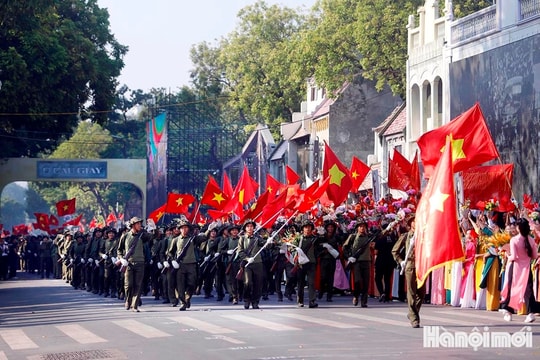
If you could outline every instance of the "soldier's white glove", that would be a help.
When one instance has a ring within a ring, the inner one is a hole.
[[[329,248],[328,250],[332,257],[337,258],[339,255],[339,251],[331,247],[330,246],[330,250]]]
[[[227,254],[230,255],[234,254],[235,250],[233,249],[229,249],[231,250],[227,250]]]
[[[163,269],[163,266],[161,262],[158,262],[157,265],[158,269],[161,270]]]
[[[274,242],[272,238],[268,238],[266,242],[266,245],[270,245],[274,244]]]
[[[349,257],[348,259],[349,263],[355,263],[356,262],[356,258],[352,257]]]
[[[122,266],[126,267],[127,265],[128,267],[128,261],[125,259],[120,259]]]
[[[88,262],[90,263],[94,261],[92,258],[88,258]]]
[[[114,263],[116,263],[117,259],[116,257],[111,257],[111,261]]]
[[[282,254],[286,254],[286,249],[280,248],[279,253]]]
[[[153,260],[151,259],[149,262],[150,266],[151,265],[153,264]]]
[[[96,260],[94,261],[96,266],[99,266],[100,263],[99,260]]]
[[[37,257],[37,253],[34,253],[34,257]]]
[[[406,265],[406,261],[401,261],[400,264],[401,268],[404,269],[405,269]]]
[[[61,259],[64,259],[66,257],[64,256],[66,255],[62,254],[60,255]]]
[[[322,245],[325,249],[330,250],[331,246],[327,243],[323,243]]]
[[[252,257],[250,257],[246,259],[247,263],[250,264],[254,262],[254,258]]]
[[[209,255],[205,257],[204,260],[205,261],[209,261],[210,259],[210,255]]]
[[[179,269],[179,263],[175,260],[173,260],[172,263],[173,268],[175,269]]]
[[[215,253],[214,256],[214,258],[217,258],[220,254],[219,253]]]
[[[169,268],[170,266],[170,265],[168,261],[164,261],[163,264],[164,268]]]
[[[324,235],[325,233],[326,232],[324,227],[320,226],[319,226],[315,228],[317,229],[316,230],[319,235]]]
[[[80,262],[83,264],[85,264],[85,259],[83,258],[81,258]]]
[[[147,223],[146,228],[147,231],[150,232],[156,229],[156,226],[154,220],[149,218],[146,222]]]
[[[103,254],[101,255],[102,259],[106,260],[108,257],[106,254]]]
[[[74,259],[70,259],[70,263],[71,265],[74,261]]]

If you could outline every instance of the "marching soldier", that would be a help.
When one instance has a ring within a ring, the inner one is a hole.
[[[336,269],[336,258],[339,257],[338,244],[339,246],[339,240],[337,232],[337,224],[329,219],[324,225],[325,233],[321,236],[320,241],[322,248],[319,257],[321,275],[320,282],[320,289],[318,295],[318,299],[322,299],[324,293],[326,293],[326,298],[327,302],[332,302],[333,289],[335,269]]]
[[[111,298],[117,298],[117,269],[115,264],[117,259],[118,240],[116,236],[116,232],[114,228],[107,228],[105,232],[106,239],[103,241],[99,250],[99,254],[102,260],[99,261],[103,264],[103,282],[104,284],[103,289],[105,297],[111,296]]]
[[[142,228],[142,224],[143,220],[137,217],[133,217],[129,222],[130,230],[120,238],[117,251],[119,259],[118,261],[122,266],[122,271],[124,272],[125,304],[126,310],[132,309],[136,312],[140,312],[138,308],[140,301],[141,290],[144,276],[145,261],[144,244],[151,240],[152,236]]]
[[[243,275],[244,287],[244,308],[249,310],[250,304],[254,310],[259,308],[259,303],[262,291],[264,271],[262,258],[260,253],[268,242],[255,233],[256,222],[248,219],[243,226],[245,234],[240,238],[238,246],[238,255],[243,264],[244,271]],[[269,243],[273,243],[273,239],[268,239]]]
[[[82,279],[82,270],[84,262],[85,245],[83,241],[83,237],[82,233],[78,232],[75,235],[75,244],[71,247],[70,254],[70,262],[69,266],[71,267],[72,274],[72,280],[71,284],[74,289],[79,289],[82,284],[83,284]]]
[[[173,238],[181,234],[175,223],[167,228],[164,239],[160,242],[159,255],[160,263],[158,263],[158,269],[161,263],[162,268],[161,272],[162,284],[163,304],[167,304],[172,303],[172,306],[177,306],[178,300],[176,293],[176,270],[174,270],[169,262],[167,252]]]
[[[305,221],[302,225],[302,234],[293,241],[293,245],[297,246],[297,253],[300,249],[307,258],[308,262],[300,263],[300,262],[294,264],[297,268],[296,274],[298,286],[297,293],[297,302],[299,307],[304,307],[304,290],[307,277],[309,304],[309,308],[317,308],[315,286],[316,260],[320,251],[318,238],[313,234],[315,227],[311,221]],[[296,261],[299,261],[299,255]]]
[[[74,260],[70,258],[71,249],[73,245],[73,241],[72,234],[68,229],[64,230],[63,239],[62,245],[59,252],[60,254],[62,265],[62,270],[63,278],[67,283],[71,283],[72,277],[71,267],[67,267]]]
[[[177,226],[180,231],[179,236],[173,238],[167,252],[173,266],[176,270],[176,290],[178,298],[181,303],[180,311],[184,311],[191,306],[191,298],[195,290],[197,283],[198,246],[207,239],[205,235],[194,232],[190,235],[191,225],[187,220],[180,220]]]
[[[204,293],[204,298],[208,299],[213,297],[212,293],[217,267],[217,261],[220,255],[218,251],[219,240],[217,227],[209,231],[209,235],[208,240],[201,245],[201,250],[204,260],[200,269],[200,274],[202,286]],[[218,301],[222,301],[224,296],[222,288],[220,293],[218,288]]]
[[[350,235],[344,244],[343,250],[345,255],[348,259],[348,263],[351,271],[351,279],[353,294],[353,305],[356,306],[358,305],[359,296],[361,295],[360,303],[363,308],[367,307],[368,291],[370,278],[371,256],[370,247],[371,249],[373,237],[369,236],[367,229],[367,223],[363,221],[359,221],[355,227],[356,233]]]
[[[238,249],[240,225],[233,224],[229,226],[228,230],[229,234],[228,238],[224,241],[220,242],[220,250],[223,258],[227,264],[225,272],[227,279],[227,289],[230,297],[229,299],[235,306],[238,302],[243,300],[243,279],[238,281],[237,276],[240,266],[240,259],[238,256]]]

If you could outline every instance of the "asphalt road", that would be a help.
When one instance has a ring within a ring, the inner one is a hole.
[[[59,360],[102,359],[139,359],[162,360],[177,358],[186,359],[382,359],[435,359],[538,358],[540,354],[540,319],[534,324],[523,324],[524,316],[515,316],[511,323],[503,322],[501,313],[441,306],[425,305],[421,310],[422,328],[412,329],[406,317],[406,304],[400,302],[380,303],[375,299],[369,299],[368,308],[353,307],[349,296],[336,296],[331,304],[321,299],[318,309],[297,308],[295,302],[277,302],[276,295],[262,302],[260,310],[244,310],[242,306],[194,296],[191,309],[183,313],[154,299],[150,296],[144,297],[140,314],[124,310],[122,301],[102,297],[80,290],[74,290],[62,280],[43,280],[34,275],[20,274],[19,279],[0,282],[0,359]],[[443,346],[464,338],[466,347]],[[493,338],[495,332],[506,335],[507,344]]]

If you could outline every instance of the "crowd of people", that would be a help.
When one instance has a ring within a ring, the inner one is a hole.
[[[408,317],[412,327],[420,327],[420,306],[426,302],[501,311],[505,320],[510,321],[513,314],[524,314],[526,323],[534,321],[540,299],[538,268],[538,244],[540,237],[540,217],[534,212],[499,213],[492,211],[463,211],[461,224],[465,259],[433,270],[425,284],[416,287],[414,248],[415,219],[413,206],[400,205],[395,212],[373,214],[354,206],[322,211],[318,214],[278,218],[270,229],[261,228],[252,218],[240,224],[216,221],[202,226],[188,222],[185,218],[176,219],[166,226],[144,228],[142,218],[132,218],[123,229],[97,228],[87,233],[67,230],[53,238],[47,236],[3,237],[0,241],[1,260],[0,281],[15,277],[18,269],[46,278],[63,279],[75,289],[122,300],[127,310],[139,311],[142,296],[151,294],[155,299],[183,311],[190,308],[193,295],[254,309],[274,294],[278,302],[295,300],[298,307],[318,308],[320,301],[332,302],[335,295],[352,296],[352,306],[368,307],[368,297],[378,298],[379,302],[404,301],[409,305]]]

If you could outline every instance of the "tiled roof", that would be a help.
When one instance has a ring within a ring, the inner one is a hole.
[[[406,126],[406,105],[407,104],[403,103],[395,108],[392,112],[380,125],[373,129],[373,130],[381,135],[390,135],[398,133],[404,130]]]

